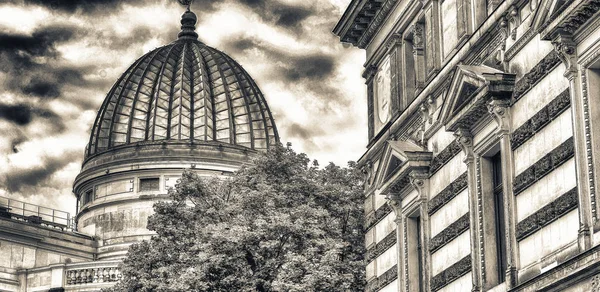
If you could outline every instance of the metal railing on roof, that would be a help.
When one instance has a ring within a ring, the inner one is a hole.
[[[15,219],[59,229],[66,231],[75,231],[75,226],[69,212],[62,211],[8,198],[0,196],[0,217]]]

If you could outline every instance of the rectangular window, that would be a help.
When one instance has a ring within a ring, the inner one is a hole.
[[[423,291],[423,271],[422,267],[423,265],[422,260],[423,254],[421,238],[421,219],[418,211],[414,214],[406,218],[407,230],[407,239],[408,259],[409,283],[411,283],[410,291]]]
[[[148,191],[158,191],[159,189],[159,178],[141,178],[140,181],[140,190],[141,192]]]
[[[87,204],[88,203],[93,201],[93,190],[87,190],[82,197],[81,207]]]
[[[492,176],[495,220],[496,232],[497,265],[498,283],[504,282],[506,269],[507,269],[506,244],[506,232],[504,216],[504,201],[502,179],[502,174],[501,153],[499,152],[491,158]]]

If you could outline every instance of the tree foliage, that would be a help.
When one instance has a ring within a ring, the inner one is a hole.
[[[123,280],[108,291],[364,291],[363,237],[362,224],[363,218],[360,176],[355,164],[351,162],[347,169],[331,164],[321,169],[304,154],[298,154],[288,147],[279,146],[265,153],[258,154],[250,165],[242,168],[228,179],[202,178],[193,171],[185,171],[175,188],[168,191],[172,201],[155,203],[155,214],[149,219],[148,228],[156,232],[152,239],[132,246],[122,266]]]

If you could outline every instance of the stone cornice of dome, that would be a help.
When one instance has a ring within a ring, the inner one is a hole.
[[[196,164],[198,169],[206,169],[221,170],[237,168],[250,162],[250,157],[258,152],[247,147],[210,141],[204,141],[196,143],[191,143],[176,140],[170,141],[139,142],[134,144],[122,145],[96,155],[85,160],[83,164],[81,173],[77,176],[74,182],[74,191],[84,180],[86,181],[93,177],[119,172],[132,171],[137,171],[145,169],[144,165],[155,165],[160,163],[173,165],[173,168],[182,169],[182,162],[190,169],[192,163]]]

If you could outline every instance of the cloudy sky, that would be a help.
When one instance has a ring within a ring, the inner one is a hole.
[[[179,27],[180,16],[184,10],[175,0],[0,0],[0,195],[74,212],[75,199],[72,194],[72,183],[80,168],[91,125],[106,94],[114,82],[134,60],[150,50],[175,40]],[[350,0],[196,0],[191,8],[198,16],[197,30],[201,41],[230,55],[244,67],[257,82],[265,95],[276,121],[282,142],[292,142],[294,148],[325,164],[328,160],[344,166],[348,160],[357,160],[365,149],[366,139],[365,91],[361,75],[364,53],[360,50],[341,45],[331,31]]]

